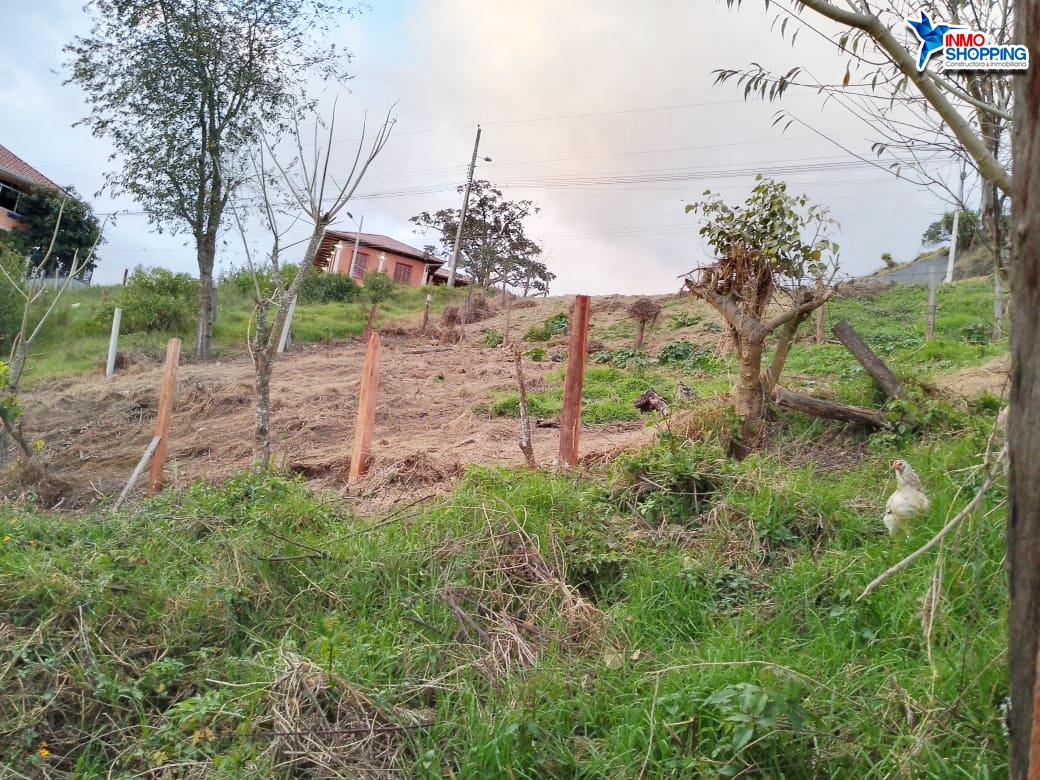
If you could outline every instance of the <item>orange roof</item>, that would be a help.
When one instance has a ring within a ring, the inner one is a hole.
[[[61,190],[60,186],[20,158],[4,146],[0,144],[0,178],[8,177],[18,183],[32,187],[40,186],[50,189]]]

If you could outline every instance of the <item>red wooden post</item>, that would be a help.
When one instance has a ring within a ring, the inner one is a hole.
[[[367,344],[373,331],[373,326],[377,311],[378,304],[373,304],[370,310],[366,324],[362,336],[362,343]]]
[[[581,423],[581,405],[586,358],[589,306],[589,297],[585,295],[578,295],[575,300],[571,322],[571,336],[568,357],[568,362],[560,421],[560,440],[558,461],[560,465],[574,466],[578,463],[580,427]]]
[[[371,444],[373,435],[379,379],[379,366],[381,347],[379,333],[373,332],[369,338],[360,389],[357,420],[355,432],[353,453],[351,457],[348,484],[353,484],[366,472],[371,454]]]
[[[181,341],[174,337],[168,343],[159,395],[157,416],[154,434],[159,440],[152,457],[149,473],[149,495],[153,495],[159,491],[162,485],[164,468],[168,446],[173,403],[176,389],[176,374],[180,355]]]

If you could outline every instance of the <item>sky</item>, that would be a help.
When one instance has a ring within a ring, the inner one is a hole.
[[[334,37],[353,52],[350,81],[325,87],[323,106],[337,99],[335,165],[346,164],[363,114],[380,115],[396,103],[394,135],[359,190],[363,196],[346,207],[355,218],[364,217],[364,228],[420,247],[436,238],[417,234],[407,219],[422,211],[458,206],[478,122],[483,129],[477,175],[493,182],[511,199],[531,199],[541,210],[526,226],[556,277],[552,293],[651,294],[677,291],[681,275],[712,256],[698,235],[699,219],[684,209],[710,188],[736,204],[746,197],[759,170],[781,167],[791,188],[830,208],[837,223],[843,273],[860,275],[880,268],[884,251],[903,261],[919,253],[921,233],[947,208],[940,195],[870,167],[820,171],[815,166],[854,158],[828,138],[857,153],[868,154],[871,139],[861,122],[809,90],[790,90],[779,105],[745,99],[736,84],[716,85],[713,70],[758,62],[782,72],[801,64],[823,81],[840,83],[846,64],[822,37],[802,33],[794,47],[772,28],[774,13],[752,0],[733,10],[720,0],[402,0],[369,0],[369,8],[340,22]],[[0,64],[0,143],[61,184],[74,186],[100,214],[121,213],[107,228],[94,280],[111,284],[137,264],[195,273],[194,249],[188,236],[159,232],[132,201],[101,192],[105,173],[118,165],[109,144],[75,123],[89,111],[79,88],[63,84],[63,45],[90,27],[80,0],[39,0],[6,17],[5,56]],[[228,232],[219,252],[218,270],[244,264],[241,241]],[[780,106],[820,132],[796,125],[784,132],[772,122]],[[261,251],[265,238],[254,226],[249,242]],[[358,223],[344,216],[335,227],[354,231]]]

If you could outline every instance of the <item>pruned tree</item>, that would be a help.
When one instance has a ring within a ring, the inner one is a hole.
[[[336,116],[333,110],[325,142],[320,142],[316,124],[311,154],[305,153],[298,124],[293,128],[297,155],[291,163],[281,163],[270,147],[261,147],[254,159],[252,183],[261,207],[260,218],[270,232],[272,244],[266,259],[274,272],[261,277],[249,246],[238,206],[232,205],[232,212],[238,226],[254,285],[255,303],[247,337],[247,346],[254,364],[255,380],[255,427],[256,461],[258,469],[267,470],[271,463],[270,387],[279,341],[286,324],[287,312],[313,270],[314,259],[325,232],[350,201],[371,165],[387,144],[395,121],[389,112],[369,142],[364,121],[352,165],[345,177],[339,179],[330,172]],[[311,231],[298,269],[288,284],[280,269],[285,235],[299,221],[310,222]],[[274,171],[268,171],[267,158],[272,160]]]
[[[462,237],[460,267],[478,287],[494,286],[515,275],[525,262],[536,262],[541,250],[525,233],[524,220],[540,211],[531,200],[512,201],[505,199],[501,191],[485,180],[473,181]],[[431,229],[438,231],[437,239],[447,255],[452,250],[460,216],[460,208],[451,208],[432,212],[423,212],[411,218],[411,222],[423,233]],[[532,286],[540,280],[547,286],[549,279],[536,265],[528,266]]]
[[[742,206],[730,206],[718,195],[706,190],[704,201],[687,206],[687,211],[701,214],[705,220],[699,233],[717,253],[717,260],[688,274],[685,285],[690,292],[716,309],[726,322],[740,366],[733,393],[734,407],[743,421],[738,452],[753,446],[760,434],[766,411],[766,398],[777,383],[800,324],[835,293],[830,284],[838,269],[838,246],[829,239],[834,224],[827,209],[810,203],[806,195],[790,196],[785,183],[758,177],[758,182]],[[763,359],[767,338],[779,331],[770,365],[763,371]],[[816,279],[825,278],[825,284],[817,286]]]
[[[629,316],[637,321],[637,330],[633,349],[638,350],[642,349],[647,326],[654,326],[663,309],[658,303],[649,298],[644,297],[638,299],[629,306],[628,311]]]
[[[83,201],[72,187],[57,190],[39,187],[32,192],[19,198],[18,208],[19,218],[18,229],[0,234],[0,240],[21,256],[27,258],[29,274],[42,265],[42,275],[56,277],[67,276],[77,255],[82,262],[78,263],[77,274],[91,274],[97,263],[96,252],[91,250],[99,243],[100,224],[90,205]],[[60,221],[60,229],[54,230]]]
[[[67,46],[69,81],[83,88],[91,112],[82,122],[112,143],[120,166],[106,178],[109,189],[133,196],[158,228],[190,234],[194,242],[200,278],[196,356],[210,357],[216,303],[213,270],[226,207],[235,190],[249,173],[248,156],[260,143],[260,134],[289,129],[292,119],[306,114],[313,104],[300,98],[311,80],[342,77],[347,55],[335,46],[315,43],[329,30],[342,6],[328,0],[101,0],[92,0],[87,6],[93,23],[89,34],[77,37]]]
[[[1037,684],[1040,655],[1040,482],[1037,478],[1037,457],[1040,447],[1040,319],[1035,315],[1040,295],[1040,72],[1034,62],[1028,71],[1017,79],[1016,88],[1014,151],[1016,165],[1013,196],[1013,260],[1011,264],[1012,330],[1011,394],[1007,429],[1010,459],[1008,492],[1007,535],[1010,594],[1008,667],[1011,699],[1010,722],[1010,775],[1013,780],[1040,777],[1040,689]],[[1030,43],[1040,40],[1040,0],[1019,0],[1016,39]]]

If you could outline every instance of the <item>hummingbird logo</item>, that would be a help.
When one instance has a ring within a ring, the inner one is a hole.
[[[924,10],[919,10],[920,20],[909,19],[905,20],[920,42],[918,61],[917,66],[919,71],[923,71],[929,58],[936,52],[945,48],[944,38],[947,32],[957,29],[965,29],[961,26],[954,26],[943,24],[934,26],[928,15]]]

